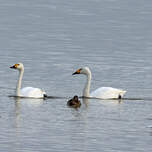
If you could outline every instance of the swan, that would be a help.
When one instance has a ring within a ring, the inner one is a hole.
[[[91,77],[91,72],[89,68],[88,67],[84,67],[77,70],[77,71],[72,74],[72,75],[79,74],[83,74],[87,76],[87,80],[83,91],[83,97],[90,97],[104,99],[121,99],[124,95],[127,92],[123,90],[110,87],[101,87],[90,93],[90,89]]]
[[[20,97],[35,98],[42,98],[47,97],[46,93],[40,89],[38,88],[29,87],[25,87],[21,89],[21,84],[23,76],[24,71],[24,67],[23,63],[18,63],[14,65],[9,68],[16,69],[19,71],[19,77],[16,89],[16,96]]]

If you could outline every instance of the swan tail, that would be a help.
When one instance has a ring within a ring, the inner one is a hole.
[[[44,90],[43,93],[44,98],[47,98],[48,96]]]
[[[127,91],[123,90],[120,90],[119,94],[119,98],[122,98],[125,94]]]

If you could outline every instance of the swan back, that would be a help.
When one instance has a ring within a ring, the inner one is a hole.
[[[22,88],[21,91],[21,95],[19,96],[24,97],[37,98],[44,98],[44,96],[46,93],[40,89],[38,88],[28,87],[24,87],[26,88]]]
[[[91,92],[90,97],[92,97],[104,99],[115,99],[122,98],[126,92],[126,91],[123,90],[110,87],[101,87],[95,90],[96,91]]]

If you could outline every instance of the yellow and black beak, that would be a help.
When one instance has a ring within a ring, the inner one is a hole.
[[[17,69],[17,68],[19,64],[16,64],[12,66],[9,68]]]
[[[10,68],[16,69],[15,66],[11,66]]]
[[[80,74],[81,69],[78,69],[77,71],[72,74],[72,75],[79,74]]]

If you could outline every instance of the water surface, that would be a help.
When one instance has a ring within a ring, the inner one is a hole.
[[[118,152],[134,152],[151,151],[152,147],[151,143],[152,137],[152,93],[152,34],[151,30],[152,24],[152,2],[140,0],[136,1],[108,0],[79,0],[75,1],[65,0],[61,1],[57,0],[47,0],[43,1],[39,0],[22,0],[20,1],[0,0],[0,54],[1,58],[0,63],[0,125],[0,151],[15,152],[32,152],[36,151],[45,152],[49,151],[58,152],[76,151],[83,152],[89,151]],[[116,100],[109,101],[93,99],[81,100],[82,104],[81,108],[77,110],[67,107],[66,102],[75,95],[81,96],[85,81],[85,76],[72,76],[73,71],[83,66],[89,66],[92,72],[92,80],[91,91],[101,86],[109,86],[128,90],[125,99],[120,102]],[[50,96],[55,96],[63,98],[50,98],[46,100],[22,99],[17,99],[9,96],[14,94],[18,75],[17,71],[8,68],[9,66],[18,62],[24,62],[25,70],[22,86],[42,87]]]

